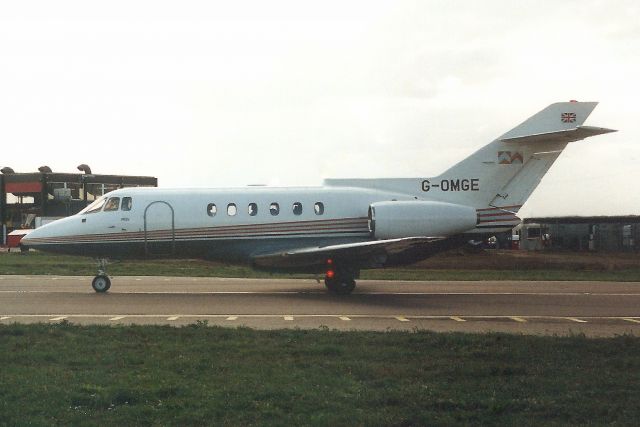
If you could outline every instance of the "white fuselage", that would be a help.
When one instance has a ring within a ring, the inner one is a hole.
[[[326,187],[290,188],[248,187],[232,189],[187,189],[129,188],[114,191],[105,196],[105,200],[119,198],[120,207],[110,210],[107,205],[93,212],[83,212],[54,222],[36,230],[28,236],[29,246],[52,251],[110,258],[165,255],[237,261],[243,261],[254,255],[288,248],[372,240],[368,222],[368,208],[374,202],[396,200],[415,200],[414,196],[366,189]],[[130,209],[124,210],[124,200],[130,198]]]

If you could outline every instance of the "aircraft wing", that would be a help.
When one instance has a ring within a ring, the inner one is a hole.
[[[592,136],[614,132],[617,130],[587,126],[580,126],[572,129],[551,132],[534,134],[511,137],[500,139],[505,142],[533,143],[540,142],[571,142],[581,140]]]
[[[351,264],[371,266],[384,264],[389,258],[413,249],[430,245],[445,240],[445,237],[410,237],[403,238],[339,244],[321,247],[310,247],[258,255],[252,258],[254,266],[258,268],[286,268],[310,266],[325,265],[327,259],[331,258],[342,261],[347,261]]]

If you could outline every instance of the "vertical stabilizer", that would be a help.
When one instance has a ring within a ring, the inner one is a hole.
[[[517,212],[534,190],[568,143],[598,133],[586,131],[581,126],[596,106],[597,102],[563,102],[552,104],[449,169],[440,176],[432,179],[440,189],[445,185],[445,191],[435,191],[428,195],[442,201],[473,205],[479,209],[495,207],[502,208],[512,212]],[[451,191],[452,183],[463,179],[473,180],[477,184],[473,191]]]
[[[326,180],[325,185],[364,187],[409,194],[418,198],[471,206],[477,209],[481,220],[506,226],[519,221],[515,215],[531,194],[569,142],[614,131],[610,129],[582,126],[596,106],[597,102],[578,102],[572,101],[552,104],[458,163],[438,177],[426,178],[363,179]]]

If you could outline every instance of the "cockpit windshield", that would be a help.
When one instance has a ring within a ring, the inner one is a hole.
[[[104,208],[104,211],[116,211],[119,209],[120,203],[120,198],[118,197],[110,197]]]
[[[86,214],[98,212],[102,209],[107,199],[107,197],[103,196],[96,200],[84,209],[79,212],[78,214]]]

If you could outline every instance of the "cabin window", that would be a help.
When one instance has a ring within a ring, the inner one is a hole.
[[[258,207],[256,203],[249,203],[248,208],[248,214],[251,216],[256,216],[258,212]]]
[[[230,203],[227,207],[227,214],[230,216],[235,216],[237,213],[237,208],[235,204],[234,203]]]
[[[107,202],[104,208],[104,211],[117,211],[119,208],[120,202],[120,198],[118,197],[111,197]]]
[[[314,205],[314,211],[316,215],[323,215],[324,211],[324,204],[321,202],[316,202]]]
[[[270,204],[270,211],[271,215],[275,216],[279,214],[279,204],[274,202]]]
[[[124,211],[130,211],[132,207],[132,198],[130,197],[123,197],[122,202],[121,209]]]
[[[301,202],[295,202],[293,205],[293,213],[296,215],[301,215],[303,210],[303,207]]]
[[[217,212],[217,208],[215,204],[213,203],[209,203],[207,206],[207,213],[210,217],[214,217],[215,216]]]

